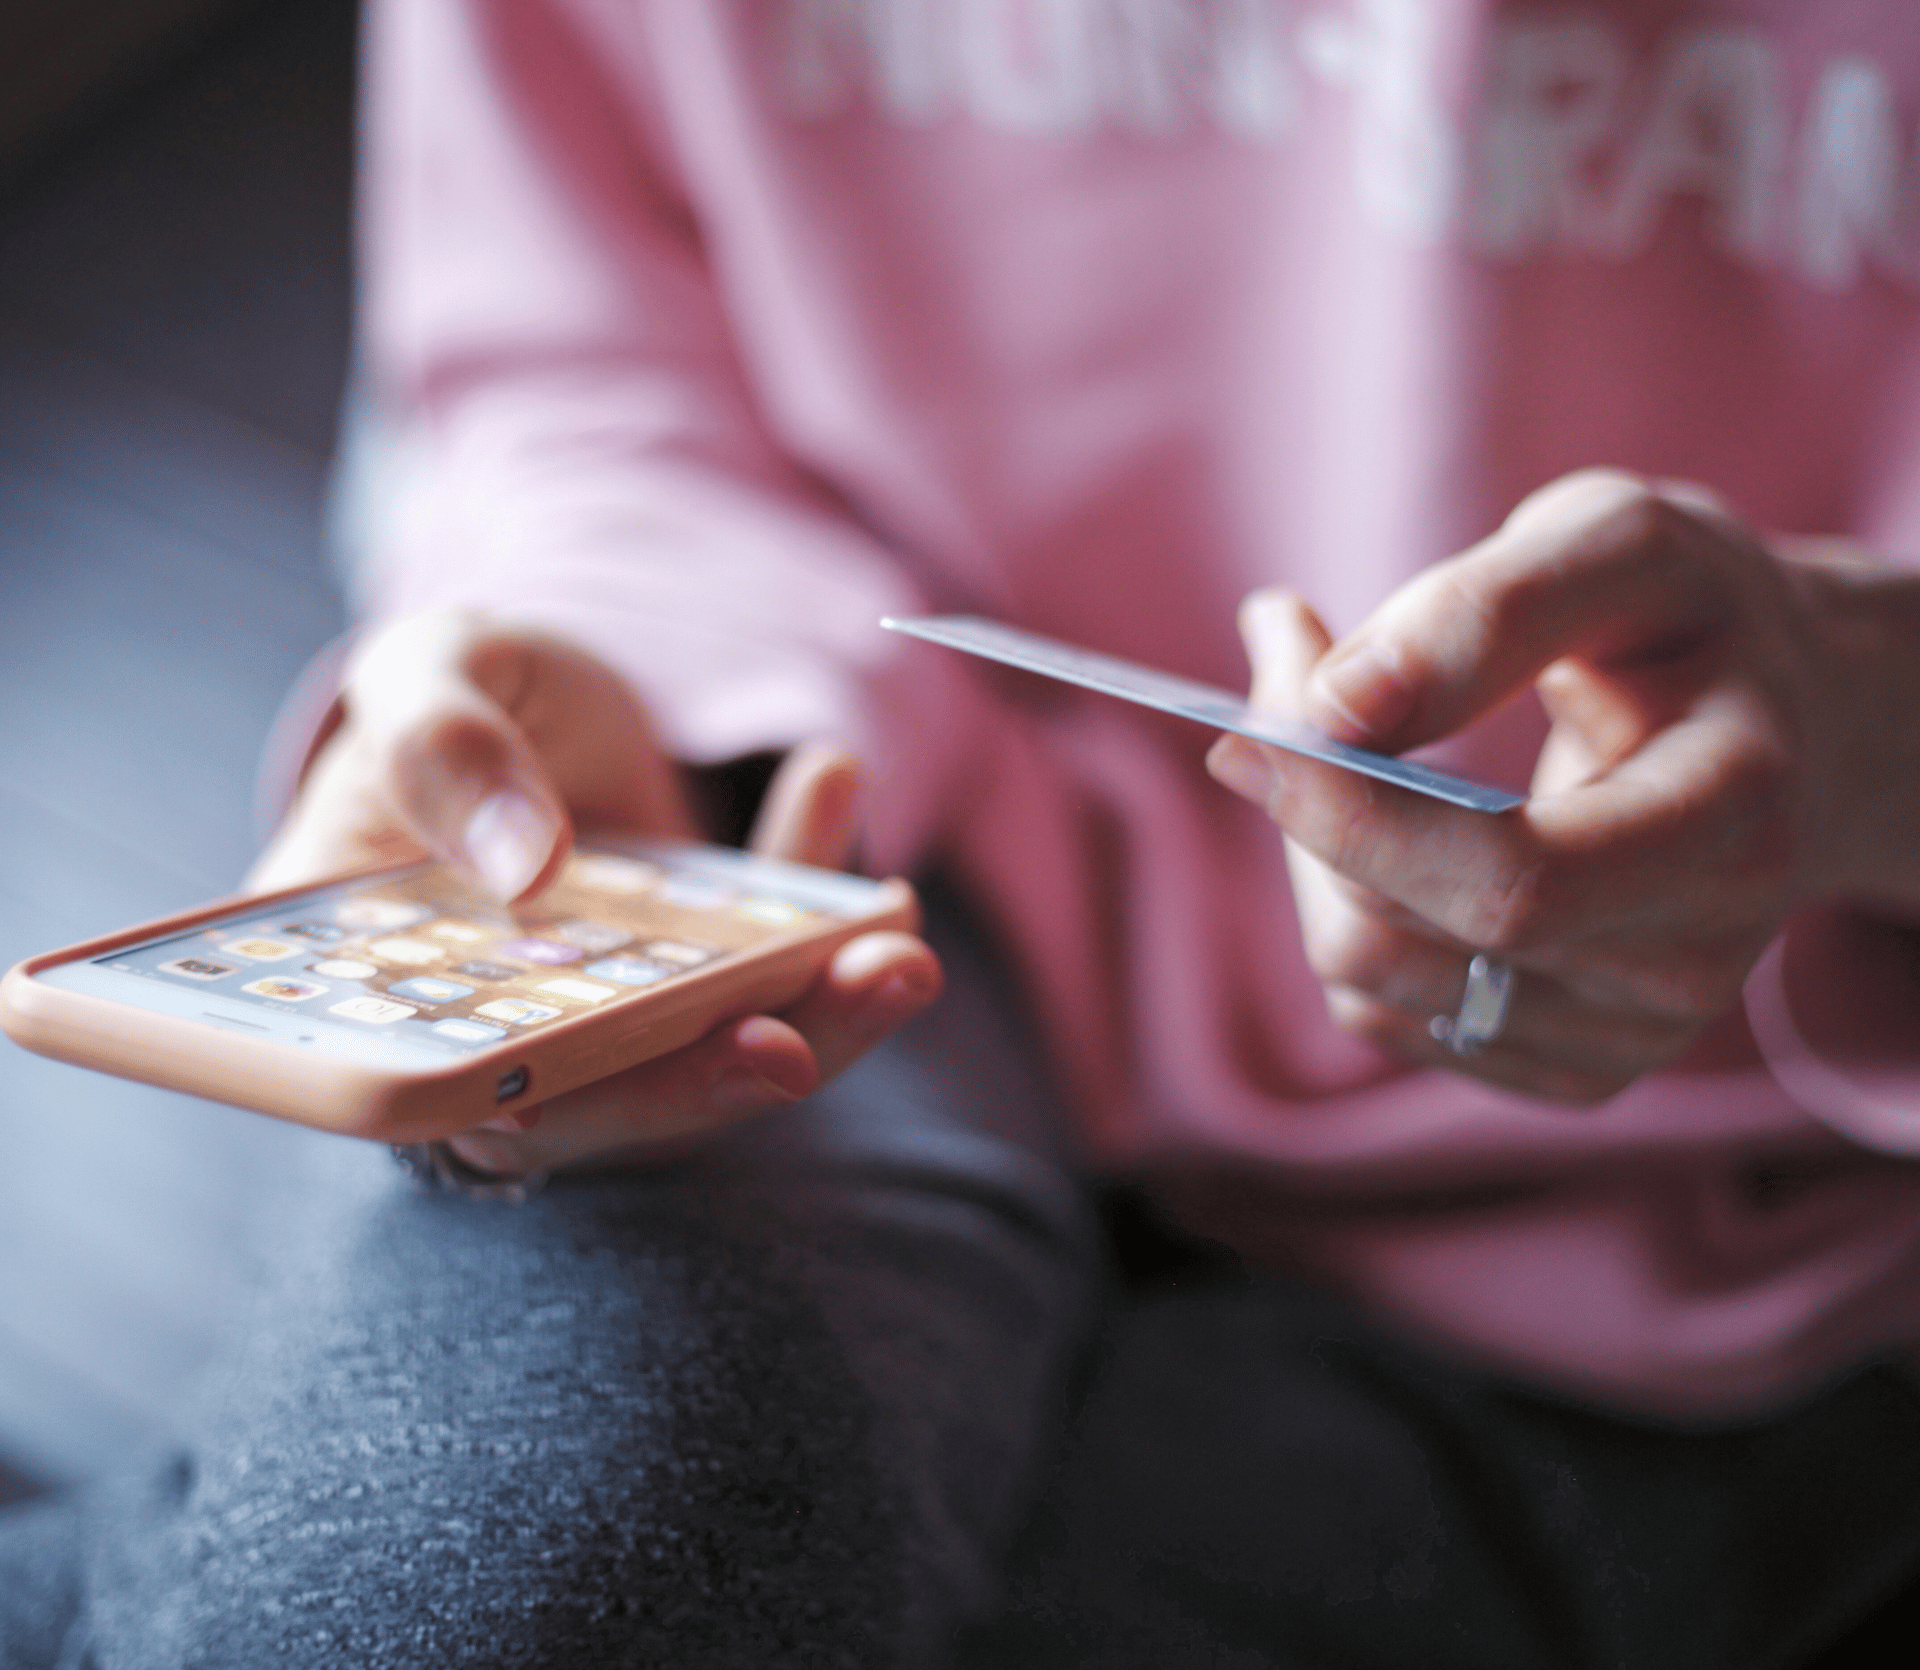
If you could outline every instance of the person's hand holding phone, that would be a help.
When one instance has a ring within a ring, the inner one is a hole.
[[[1254,593],[1241,612],[1258,707],[1311,721],[1344,741],[1394,752],[1447,736],[1533,682],[1554,723],[1525,806],[1494,817],[1461,810],[1230,735],[1209,756],[1214,776],[1266,809],[1284,831],[1308,953],[1336,1019],[1405,1058],[1554,1100],[1591,1104],[1677,1056],[1739,1000],[1743,981],[1790,913],[1808,905],[1887,907],[1912,920],[1920,895],[1920,579],[1903,570],[1765,543],[1703,492],[1592,470],[1536,492],[1488,540],[1406,584],[1339,646],[1304,602],[1282,591]],[[1469,959],[1482,952],[1518,972],[1503,1030],[1477,1054],[1455,1054],[1431,1024],[1460,1005]]]
[[[534,897],[555,878],[571,846],[574,825],[684,839],[699,839],[678,765],[659,747],[646,714],[621,678],[592,655],[557,637],[464,614],[441,613],[400,619],[373,633],[351,658],[338,704],[287,819],[247,880],[251,891],[290,887],[353,870],[430,857],[448,864],[505,904]],[[931,951],[912,935],[887,930],[863,935],[841,946],[808,994],[781,1016],[751,1016],[724,1024],[693,1045],[451,1139],[461,1159],[503,1175],[645,1159],[661,1138],[767,1111],[811,1092],[934,999],[942,978]],[[845,864],[851,845],[859,763],[837,746],[817,742],[797,748],[786,758],[766,798],[750,844],[771,856],[832,868]]]

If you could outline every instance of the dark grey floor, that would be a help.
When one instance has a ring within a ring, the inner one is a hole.
[[[320,538],[327,464],[346,349],[353,11],[350,0],[302,0],[267,8],[15,187],[0,205],[0,663],[7,693],[0,731],[0,962],[229,891],[254,850],[250,793],[255,762],[277,699],[310,655],[341,628]],[[172,1422],[224,1328],[276,1190],[294,1186],[317,1138],[258,1118],[43,1062],[0,1040],[0,1491],[94,1474]]]

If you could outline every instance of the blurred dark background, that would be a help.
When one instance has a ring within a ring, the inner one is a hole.
[[[326,486],[348,344],[354,5],[350,0],[7,0],[0,12],[0,676],[0,963],[231,891],[256,846],[251,797],[256,760],[279,699],[309,657],[341,629],[341,606],[325,559]],[[326,1139],[237,1112],[43,1062],[0,1040],[0,1499],[97,1474],[170,1431],[235,1315],[275,1211]]]

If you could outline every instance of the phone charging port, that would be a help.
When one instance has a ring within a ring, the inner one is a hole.
[[[495,1099],[497,1103],[502,1103],[520,1096],[527,1090],[530,1080],[529,1069],[522,1065],[502,1075],[496,1086]]]

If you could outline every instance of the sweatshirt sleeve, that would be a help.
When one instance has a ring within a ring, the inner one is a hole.
[[[1746,1008],[1750,1028],[1775,1078],[1802,1107],[1853,1141],[1882,1152],[1920,1157],[1920,926],[1825,909],[1800,913],[1774,942],[1746,983]]]
[[[387,440],[389,492],[359,580],[360,612],[373,619],[426,608],[470,607],[552,629],[592,650],[628,677],[676,755],[704,763],[830,734],[861,748],[871,768],[867,856],[878,868],[906,867],[929,838],[985,719],[981,694],[952,658],[911,657],[877,619],[925,606],[899,566],[819,481],[784,456],[763,422],[646,87],[637,6],[594,0],[373,0],[368,31],[361,230],[363,375]]]

